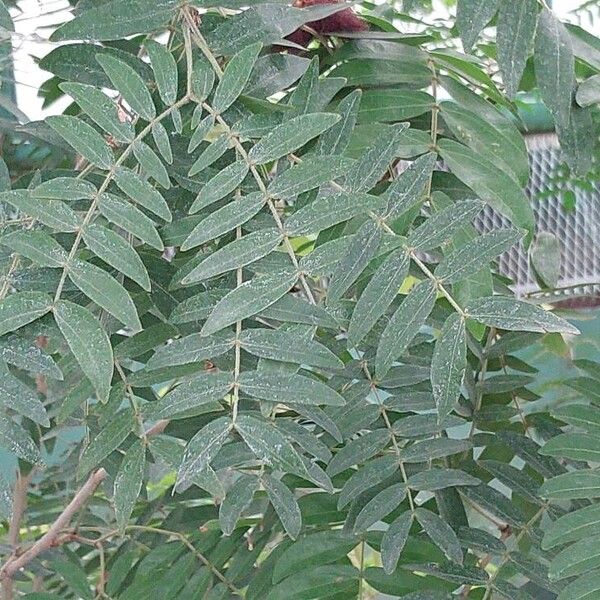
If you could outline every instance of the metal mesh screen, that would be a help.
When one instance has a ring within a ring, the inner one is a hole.
[[[544,231],[555,235],[561,244],[562,254],[558,290],[549,295],[558,300],[565,297],[600,296],[600,190],[595,186],[589,191],[566,184],[562,188],[571,189],[576,196],[575,209],[565,210],[560,194],[548,194],[551,178],[556,176],[556,171],[561,162],[557,138],[552,134],[527,136],[531,173],[530,180],[526,192],[532,203],[538,232]],[[540,289],[532,272],[527,253],[521,243],[500,256],[498,266],[499,272],[513,281],[515,293],[520,296],[539,293]],[[486,206],[475,223],[478,230],[484,232],[510,225],[509,221]]]

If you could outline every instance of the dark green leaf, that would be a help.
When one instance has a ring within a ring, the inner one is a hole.
[[[297,280],[297,275],[294,271],[266,276],[257,276],[234,289],[219,301],[209,316],[201,331],[202,335],[209,335],[236,322],[253,316],[267,308],[288,292]]]
[[[241,389],[251,396],[272,402],[299,404],[342,406],[345,402],[342,396],[325,384],[315,379],[295,374],[281,374],[246,371],[240,375],[239,382]]]
[[[272,425],[256,417],[248,415],[240,415],[234,426],[248,446],[257,457],[273,467],[288,473],[296,474],[306,479],[310,479],[306,466],[297,452],[287,439]]]
[[[385,205],[384,199],[373,195],[359,193],[353,194],[342,192],[337,194],[324,197],[302,208],[293,214],[285,223],[286,231],[293,235],[304,235],[318,232],[345,221],[357,215],[380,209]]]
[[[478,213],[482,210],[483,206],[480,202],[472,200],[468,200],[459,202],[444,209],[428,218],[423,224],[411,232],[408,239],[408,245],[421,251],[429,250],[437,247],[451,239],[458,229],[469,224]]]
[[[113,352],[108,336],[95,316],[86,308],[61,299],[54,307],[54,317],[74,356],[84,373],[92,383],[100,401],[107,402],[113,373]]]
[[[232,424],[229,417],[220,417],[210,422],[201,429],[191,438],[186,447],[182,462],[178,470],[176,489],[180,491],[186,489],[189,485],[193,483],[195,477],[202,473],[205,469],[209,467],[211,462],[223,445],[231,432]]]
[[[400,483],[391,486],[383,490],[378,493],[364,505],[358,514],[354,523],[354,529],[355,533],[366,531],[371,526],[381,520],[400,505],[406,496],[406,487],[404,483]]]
[[[391,318],[382,335],[377,349],[376,362],[376,377],[381,380],[389,370],[393,363],[405,350],[417,334],[432,310],[436,297],[436,288],[430,281],[426,280],[415,286],[409,293]]]
[[[431,365],[431,384],[440,424],[452,410],[458,398],[465,368],[467,364],[466,357],[466,339],[465,320],[459,315],[455,313],[446,320],[436,344]]]
[[[223,399],[232,387],[234,378],[228,373],[203,373],[181,383],[171,391],[155,402],[145,405],[143,414],[146,418],[155,420],[168,418],[172,419],[189,410]]]
[[[279,480],[268,475],[264,475],[261,480],[269,498],[285,530],[291,539],[295,540],[298,536],[301,530],[302,524],[302,518],[299,506],[292,492]]]
[[[75,212],[66,204],[60,200],[47,198],[41,199],[33,197],[28,190],[15,190],[0,194],[0,200],[7,202],[16,208],[51,228],[61,232],[72,232],[77,231],[80,225],[80,221]]]
[[[531,48],[536,26],[538,9],[538,4],[536,0],[501,0],[498,17],[497,28],[497,60],[501,71],[508,96],[514,97],[518,90],[521,79]]]
[[[242,474],[227,491],[227,493],[219,509],[219,524],[224,534],[228,536],[232,534],[241,515],[248,507],[252,501],[255,492],[258,488],[259,480],[254,476]]]
[[[313,113],[298,116],[276,127],[263,138],[251,149],[248,156],[253,163],[262,164],[275,160],[300,148],[312,139],[328,129],[341,119],[338,114],[324,113]]]
[[[63,91],[71,96],[85,113],[101,128],[120,142],[132,142],[134,135],[133,127],[129,123],[120,121],[118,117],[117,108],[116,104],[111,100],[100,90],[90,85],[70,82],[64,82],[59,85]]]
[[[13,331],[37,319],[50,311],[52,307],[52,300],[47,294],[40,292],[19,292],[8,296],[0,302],[0,336]]]
[[[170,210],[165,200],[159,192],[151,185],[134,172],[123,167],[118,167],[115,172],[115,182],[120,189],[130,198],[166,221],[171,222],[172,218]]]
[[[495,14],[498,6],[498,0],[458,0],[457,5],[457,11],[456,24],[460,33],[464,48],[467,52],[471,50],[481,32]]]
[[[574,326],[550,312],[534,305],[511,298],[497,296],[499,297],[487,297],[474,300],[467,306],[465,310],[469,317],[488,326],[501,329],[550,333],[550,332],[576,334],[580,331]]]
[[[111,150],[99,133],[91,126],[76,117],[65,115],[48,116],[47,122],[76,152],[92,163],[103,169],[110,169],[114,162],[114,158]]]
[[[171,105],[177,100],[178,76],[177,65],[171,52],[163,45],[153,40],[146,40],[144,45],[148,53],[161,99],[167,105]]]
[[[460,543],[455,533],[449,525],[438,515],[424,508],[417,508],[414,515],[432,541],[439,547],[448,559],[460,565],[463,563],[463,555]]]
[[[268,188],[269,193],[274,197],[284,199],[291,198],[306,191],[316,188],[327,182],[346,174],[352,167],[354,163],[352,159],[340,156],[329,156],[326,161],[320,156],[305,158],[300,164],[289,169],[278,175]]]
[[[362,293],[354,309],[348,330],[348,341],[350,345],[355,346],[363,339],[388,308],[396,296],[402,283],[408,274],[409,260],[408,256],[402,248],[389,255],[379,267]]]
[[[142,330],[136,308],[130,296],[123,286],[115,279],[102,269],[84,261],[74,260],[69,268],[68,273],[69,277],[77,287],[99,306],[117,318],[124,324],[136,331]]]
[[[522,236],[521,232],[511,229],[499,229],[499,230],[482,235],[469,242],[446,256],[435,269],[436,278],[444,282],[451,283],[464,279],[478,272],[485,264],[510,248],[519,241]]]
[[[325,368],[340,368],[344,365],[339,358],[324,346],[315,341],[281,330],[255,329],[248,329],[242,333],[239,339],[242,348],[248,352],[257,356],[270,359]]]
[[[149,276],[145,267],[138,254],[124,238],[111,230],[95,223],[91,223],[84,229],[83,238],[88,248],[108,264],[140,285],[145,290],[149,291],[151,286]]]
[[[262,46],[259,42],[247,46],[232,57],[228,63],[224,71],[221,79],[214,93],[212,104],[215,111],[221,113],[231,106],[242,92],[249,78]]]
[[[537,82],[544,103],[552,113],[557,124],[565,126],[569,123],[572,99],[575,83],[573,47],[569,33],[565,27],[549,9],[543,9],[538,19],[535,41],[534,63]]]
[[[115,478],[114,485],[114,500],[117,525],[122,529],[126,526],[132,512],[141,490],[145,466],[145,456],[146,448],[143,440],[137,440],[129,448],[125,454]]]
[[[406,511],[390,524],[382,539],[381,546],[381,551],[382,563],[384,570],[388,575],[395,571],[400,556],[408,538],[409,532],[413,522],[413,512]]]
[[[195,283],[250,264],[272,252],[281,242],[282,236],[278,229],[272,228],[270,229],[263,229],[249,234],[221,248],[209,256],[182,279],[184,285]]]
[[[41,231],[15,231],[0,238],[0,243],[8,247],[15,252],[42,267],[49,267],[60,268],[65,265],[67,257],[66,251],[51,237],[47,234]]]
[[[150,31],[166,24],[171,17],[177,6],[176,0],[132,0],[125,5],[119,0],[110,0],[101,5],[92,7],[78,14],[76,18],[59,27],[51,36],[52,41],[61,41],[73,39],[94,40],[116,40],[132,34]]]

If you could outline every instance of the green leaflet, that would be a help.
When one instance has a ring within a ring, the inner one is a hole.
[[[227,491],[226,495],[219,508],[219,524],[222,530],[225,535],[231,535],[233,532],[239,519],[244,511],[251,503],[255,492],[258,488],[259,480],[254,476],[242,474]]]
[[[408,481],[408,486],[413,489],[419,490],[436,491],[448,487],[474,485],[479,485],[479,480],[462,471],[453,469],[434,469],[423,471],[410,477]]]
[[[123,97],[135,112],[148,121],[153,119],[156,115],[156,110],[149,91],[144,81],[133,68],[124,62],[109,55],[98,54],[96,58],[110,79],[113,86]]]
[[[484,201],[511,220],[513,225],[527,229],[531,238],[533,230],[534,220],[532,209],[521,188],[509,175],[497,169],[491,161],[463,145],[453,141],[444,139],[440,141],[439,146],[441,154],[454,174],[473,190]]]
[[[243,349],[257,356],[270,359],[331,369],[342,368],[344,363],[334,354],[323,345],[315,341],[281,330],[255,329],[248,329],[243,332],[239,339]]]
[[[151,287],[150,280],[146,268],[135,250],[122,236],[103,226],[92,223],[84,229],[83,238],[88,248],[108,264],[137,283],[144,289],[149,291]]]
[[[337,531],[329,532],[322,532],[310,533],[301,537],[293,544],[288,547],[278,558],[273,571],[273,582],[278,583],[294,573],[305,572],[307,568],[334,562],[346,556],[358,543],[358,539],[346,536]]]
[[[582,470],[574,472],[565,473],[548,480],[540,487],[539,493],[542,497],[556,499],[583,499],[596,498],[600,497],[600,473],[590,470]]]
[[[466,338],[465,321],[460,315],[453,313],[445,322],[436,344],[431,364],[431,381],[433,394],[436,404],[439,423],[443,422],[447,415],[451,412],[460,393],[460,388],[466,366]]]
[[[97,319],[88,309],[65,300],[60,300],[54,307],[54,318],[69,347],[84,373],[91,382],[101,402],[106,402],[108,398],[113,371],[113,354],[111,345],[106,333]]]
[[[104,270],[84,261],[74,260],[68,271],[68,275],[72,282],[93,301],[133,330],[138,331],[142,329],[136,308],[129,294],[121,284]]]
[[[573,48],[569,32],[550,10],[544,9],[539,16],[536,30],[534,60],[536,77],[543,101],[552,113],[557,124],[567,126],[569,122],[573,90],[575,85],[574,62]]]
[[[198,224],[187,237],[181,247],[183,251],[196,247],[220,236],[228,232],[245,223],[260,211],[265,203],[265,199],[261,192],[258,192],[242,197],[229,203],[203,219]]]
[[[190,208],[190,213],[194,213],[223,198],[234,191],[239,186],[246,176],[249,170],[249,166],[243,161],[237,161],[227,166],[206,183]],[[223,136],[222,140],[227,143],[227,139]],[[214,147],[215,142],[207,151]],[[227,148],[221,146],[224,150]],[[199,160],[203,158],[203,154]]]
[[[498,0],[458,0],[457,5],[457,11],[456,24],[460,33],[464,48],[467,52],[471,50],[481,32],[495,14],[498,6]]]
[[[282,236],[278,229],[272,228],[257,231],[244,236],[224,246],[206,258],[197,266],[192,269],[182,280],[183,285],[195,283],[250,264],[272,252],[281,242]]]
[[[40,266],[47,267],[62,268],[66,262],[67,256],[66,251],[51,237],[46,233],[39,231],[15,231],[0,238],[0,243]]]
[[[156,154],[145,142],[138,141],[133,144],[133,152],[135,157],[146,172],[149,175],[159,183],[164,189],[169,189],[171,185],[168,173],[161,160]]]
[[[408,274],[409,258],[403,248],[391,253],[378,268],[362,293],[354,309],[348,331],[348,339],[349,345],[356,346],[367,334],[388,308],[398,293],[400,286]]]
[[[21,459],[33,465],[42,463],[41,456],[37,445],[31,438],[28,432],[10,418],[4,415],[0,415],[0,447],[7,450]],[[2,503],[6,506],[6,500]]]
[[[395,360],[403,353],[424,323],[433,308],[436,296],[436,287],[429,281],[424,281],[413,288],[393,315],[381,336],[377,351],[375,372],[378,379],[383,378],[389,370]]]
[[[317,144],[317,153],[320,155],[334,155],[343,153],[347,148],[357,119],[359,107],[361,101],[362,91],[358,88],[349,94],[337,105],[336,112],[341,115],[341,120],[321,135]]]
[[[155,214],[167,222],[171,222],[172,216],[169,208],[165,200],[159,192],[151,185],[134,172],[123,167],[118,167],[115,172],[115,182],[120,189],[130,198]]]
[[[580,107],[585,107],[591,106],[600,102],[600,75],[594,75],[585,80],[577,87],[576,100]]]
[[[328,113],[312,113],[298,116],[285,122],[281,125],[276,127],[256,144],[249,152],[248,157],[253,163],[262,164],[275,160],[300,148],[312,139],[327,130],[340,120],[340,115]]]
[[[248,415],[240,415],[234,426],[248,446],[257,457],[276,468],[285,472],[295,474],[307,479],[311,479],[304,463],[294,448],[280,432],[272,425],[256,417]]]
[[[65,115],[49,116],[47,122],[74,150],[92,163],[103,169],[110,169],[114,162],[114,158],[111,150],[99,133],[92,127],[83,121],[75,117]]]
[[[0,302],[0,336],[13,331],[37,319],[50,311],[52,307],[52,300],[47,294],[40,292],[19,292],[8,296]]]
[[[586,538],[586,544],[588,536],[595,536],[600,534],[600,504],[593,504],[564,515],[549,524],[544,533],[544,537],[541,544],[543,549],[548,549],[574,541],[580,540]]]
[[[159,92],[161,98],[166,105],[172,105],[176,100],[177,96],[178,78],[177,65],[172,54],[164,45],[152,40],[146,40],[144,45],[148,53]]]
[[[31,195],[35,198],[46,198],[62,200],[70,200],[89,199],[94,197],[97,192],[96,187],[88,181],[71,177],[55,177],[40,184],[31,191]]]
[[[320,156],[306,158],[299,164],[284,171],[273,180],[268,189],[270,195],[277,198],[286,199],[318,187],[327,182],[346,174],[355,163],[352,159],[341,156],[330,156],[325,160]]]
[[[203,472],[209,466],[211,462],[225,442],[230,433],[232,426],[231,421],[229,417],[221,417],[212,421],[206,425],[194,435],[188,443],[180,466],[178,470],[176,486],[177,491],[183,490],[193,483],[195,477]]]
[[[336,194],[324,197],[302,208],[293,214],[285,223],[286,231],[292,235],[304,235],[321,231],[334,225],[348,220],[357,215],[377,210],[385,206],[383,199],[369,194],[340,192]]]
[[[379,521],[399,506],[403,500],[406,494],[406,487],[404,483],[400,483],[392,485],[378,493],[364,505],[358,514],[354,523],[354,532],[357,533],[365,531],[371,526]]]
[[[156,229],[154,222],[138,209],[119,197],[111,194],[104,194],[100,197],[98,205],[99,210],[107,220],[121,227],[136,237],[156,249],[162,251],[164,247],[163,243]]]
[[[362,225],[349,244],[346,252],[333,271],[329,287],[328,302],[333,305],[340,300],[343,295],[353,284],[376,254],[378,250],[382,239],[383,233],[378,223],[370,220]]]
[[[223,399],[232,387],[234,378],[228,373],[202,373],[192,378],[184,381],[164,396],[155,402],[148,404],[144,407],[144,414],[146,418],[155,420],[167,418],[173,419],[191,409]]]
[[[537,306],[508,297],[487,297],[474,300],[465,307],[465,311],[469,317],[491,327],[496,327],[501,329],[540,332],[544,333],[551,332],[577,334],[578,329],[552,313]]]
[[[194,362],[199,362],[216,357],[222,354],[233,347],[234,341],[234,336],[225,334],[209,336],[202,336],[198,333],[194,333],[173,341],[169,344],[158,348],[156,352],[147,363],[147,369],[156,369],[168,366],[172,366]]]
[[[328,386],[318,380],[295,374],[273,374],[256,371],[246,371],[240,375],[239,382],[241,389],[251,396],[272,402],[287,404],[307,404],[337,406],[341,406],[345,403],[343,397]]]
[[[10,373],[5,362],[0,359],[0,402],[3,406],[11,409],[39,424],[45,427],[50,427],[50,422],[45,408],[38,396],[32,389]]]
[[[403,123],[392,126],[382,135],[378,137],[376,142],[363,153],[352,171],[346,181],[346,187],[353,192],[365,192],[371,189],[377,182],[388,167],[392,160],[398,156],[399,146],[402,136],[409,125]]]
[[[188,173],[188,177],[192,177],[207,168],[220,158],[230,148],[231,142],[230,135],[226,133],[218,138],[208,146],[196,160],[190,168]],[[237,185],[229,182],[225,188],[226,177],[222,176],[211,184],[215,189],[211,191],[210,187],[205,191],[201,197],[202,199],[190,208],[190,212],[194,212],[206,206],[205,202],[210,203],[209,200],[232,186],[235,188],[243,179],[248,170],[244,162],[234,163],[237,164],[239,171],[232,175],[234,181],[239,180]],[[228,190],[224,195],[230,193]]]
[[[145,457],[146,449],[144,441],[139,439],[132,444],[123,457],[119,470],[116,475],[114,483],[114,494],[113,498],[115,509],[117,524],[120,529],[124,529],[130,517],[141,490],[145,466]]]
[[[176,7],[177,3],[175,0],[133,0],[126,4],[116,0],[111,0],[99,6],[87,9],[79,14],[76,18],[62,25],[51,36],[52,41],[62,41],[72,39],[95,40],[114,40],[130,35],[151,30],[165,25],[168,21]]]
[[[296,281],[298,276],[294,271],[270,276],[257,276],[234,289],[219,301],[210,314],[201,331],[202,335],[209,335],[240,320],[246,319],[263,311],[286,294]]]
[[[7,202],[16,208],[51,228],[61,232],[74,232],[79,228],[80,222],[79,218],[75,212],[66,204],[60,200],[49,198],[45,198],[41,199],[33,197],[28,190],[16,190],[0,193],[0,200]]]
[[[511,176],[521,187],[527,184],[529,176],[526,148],[520,135],[515,136],[498,135],[498,129],[483,117],[473,112],[470,108],[458,106],[455,102],[442,102],[441,107],[441,114],[445,122],[459,142],[464,144],[480,156],[496,165],[498,169]]]
[[[83,111],[101,128],[120,142],[132,142],[134,135],[133,128],[130,123],[120,121],[117,112],[117,107],[112,100],[107,97],[102,91],[90,85],[70,82],[64,82],[60,84],[60,88],[74,99]]]
[[[462,565],[463,561],[463,555],[460,543],[455,533],[449,525],[438,515],[424,508],[417,508],[414,515],[432,541],[439,547],[449,560]]]
[[[390,433],[386,430],[381,429],[372,431],[350,441],[337,452],[327,466],[327,472],[330,477],[334,476],[357,464],[364,462],[378,453],[382,448],[386,446],[390,439]]]
[[[507,93],[510,97],[514,97],[518,89],[526,63],[531,48],[537,22],[538,4],[536,0],[500,0],[497,28],[497,59],[503,78]]]
[[[427,185],[432,175],[436,161],[437,155],[432,153],[428,153],[420,157],[410,164],[408,168],[395,178],[387,191],[388,204],[386,220],[392,221],[399,217],[407,211],[415,206],[421,199],[425,191]]]
[[[302,527],[302,518],[299,506],[292,492],[279,480],[268,475],[264,475],[261,480],[271,503],[289,537],[294,541],[298,536]]]
[[[255,43],[247,46],[234,55],[229,61],[217,86],[212,101],[212,105],[214,110],[221,113],[231,106],[242,92],[247,83],[262,46],[262,43]]]
[[[501,229],[496,231],[482,235],[467,243],[451,253],[445,256],[435,270],[436,278],[445,283],[453,283],[481,271],[482,265],[495,258],[518,242],[522,235],[520,231],[509,229]]]
[[[381,549],[382,563],[384,570],[388,575],[395,571],[400,556],[408,538],[409,532],[413,522],[413,515],[411,511],[406,511],[390,524],[383,537],[381,544]]]

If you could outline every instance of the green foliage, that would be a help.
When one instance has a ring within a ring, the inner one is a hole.
[[[57,95],[68,94],[75,103],[39,128],[23,127],[54,158],[30,174],[8,178],[0,161],[0,446],[10,466],[0,476],[0,513],[6,521],[4,580],[23,567],[12,591],[28,598],[244,598],[251,599],[374,598],[377,593],[410,599],[591,598],[600,593],[599,514],[600,399],[596,364],[576,363],[582,374],[566,383],[580,401],[548,410],[532,387],[538,373],[521,355],[525,348],[563,347],[578,328],[545,308],[515,298],[495,271],[494,260],[515,243],[531,244],[533,267],[547,285],[556,281],[557,240],[535,235],[533,211],[523,189],[529,177],[526,144],[514,121],[514,96],[534,80],[556,123],[571,169],[584,174],[592,163],[593,144],[580,143],[598,103],[598,63],[579,55],[583,38],[534,1],[458,0],[456,27],[429,24],[422,35],[401,34],[394,25],[402,15],[395,3],[360,8],[372,29],[331,39],[320,38],[299,56],[281,39],[304,25],[348,9],[339,3],[302,8],[271,2],[140,0],[78,4],[75,18],[57,28],[51,39],[64,43],[43,59]],[[512,227],[478,236],[471,223],[487,203],[510,220]],[[459,34],[468,56],[450,48]],[[478,46],[490,25],[498,34]],[[21,530],[28,555],[15,547]]]

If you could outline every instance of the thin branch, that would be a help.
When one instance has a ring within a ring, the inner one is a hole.
[[[52,547],[63,529],[67,527],[75,514],[87,501],[93,494],[102,481],[107,477],[107,472],[102,468],[92,473],[86,482],[63,511],[45,534],[32,546],[21,555],[8,560],[0,570],[0,580],[8,579],[12,578],[14,574],[25,566],[38,555]]]
[[[17,551],[20,535],[20,527],[22,518],[26,508],[28,487],[33,475],[33,470],[24,476],[19,472],[15,483],[13,495],[13,509],[7,537],[13,553]],[[9,578],[2,581],[3,600],[13,600],[13,581]]]

